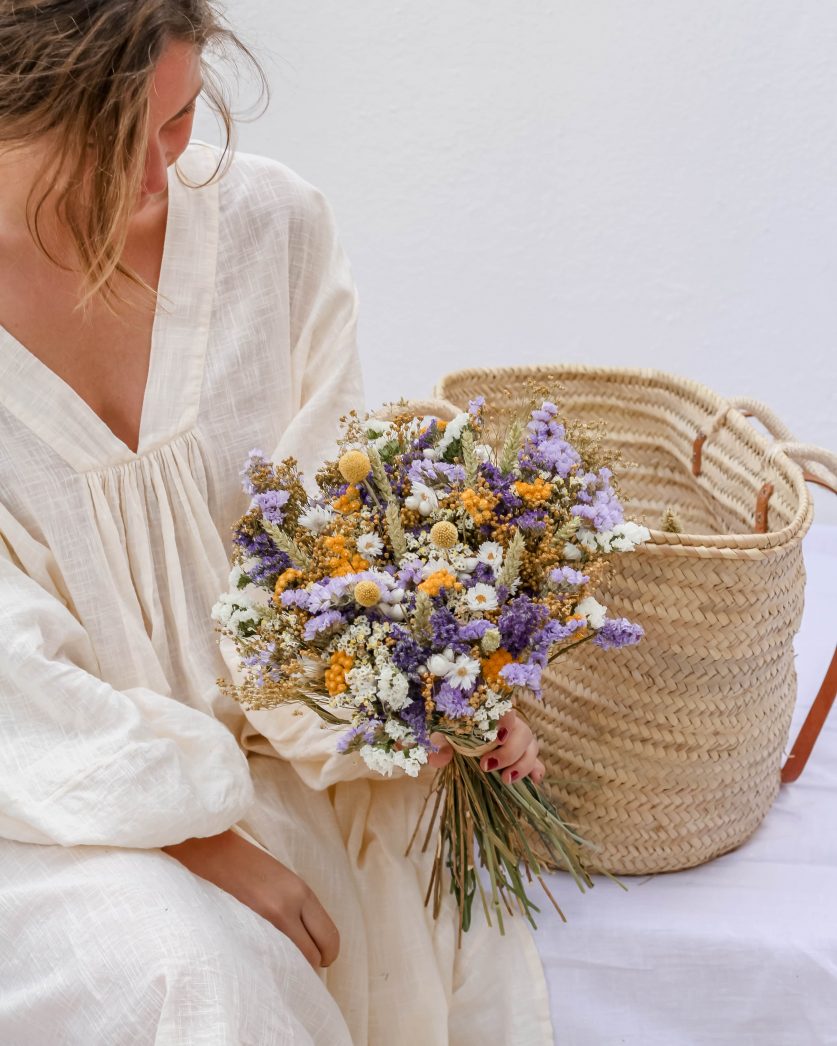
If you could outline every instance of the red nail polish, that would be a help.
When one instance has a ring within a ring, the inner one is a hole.
[[[508,735],[508,730],[503,727],[498,730],[497,739],[499,743],[503,743]]]
[[[511,782],[515,781],[520,775],[518,770],[513,770],[510,775],[510,780]]]
[[[495,758],[490,758],[486,763],[486,770],[491,771],[495,769],[498,764],[498,760]]]

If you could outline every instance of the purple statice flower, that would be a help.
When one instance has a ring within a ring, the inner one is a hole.
[[[540,408],[533,411],[527,424],[528,436],[518,455],[518,463],[523,470],[533,470],[542,469],[566,478],[572,469],[580,464],[581,460],[577,450],[566,439],[565,427],[557,420],[557,406],[546,400]]]
[[[470,643],[476,642],[482,639],[483,635],[493,626],[491,621],[484,619],[476,619],[460,626],[459,630],[459,634],[462,639]]]
[[[554,583],[560,585],[566,585],[579,586],[589,583],[589,577],[581,572],[568,566],[562,566],[551,571],[549,575],[549,580]]]
[[[306,623],[304,629],[303,636],[306,641],[311,641],[319,634],[333,627],[337,624],[345,621],[343,616],[338,610],[329,610],[310,618]]]
[[[411,483],[418,482],[429,486],[443,478],[450,485],[457,483],[464,483],[466,478],[464,467],[460,465],[434,461],[422,458],[413,460],[410,465],[407,476]]]
[[[503,646],[515,658],[530,644],[534,635],[543,624],[549,612],[545,606],[534,602],[526,595],[520,595],[503,607],[498,624]]]
[[[485,397],[482,395],[478,395],[469,401],[468,406],[468,413],[476,417],[485,403]]]
[[[455,718],[473,715],[473,710],[469,704],[469,693],[444,681],[441,685],[434,698],[436,709],[445,715]]]
[[[252,504],[260,509],[263,517],[270,522],[280,525],[284,520],[284,513],[282,509],[288,502],[290,495],[288,491],[282,490],[272,490],[254,494]]]
[[[411,679],[417,679],[419,666],[423,665],[429,655],[408,631],[397,626],[393,626],[390,633],[396,640],[390,652],[393,663]]]
[[[430,620],[434,649],[443,649],[449,646],[456,652],[463,652],[467,649],[467,645],[460,637],[459,625],[453,613],[444,606],[433,611]]]
[[[512,686],[521,686],[529,688],[539,696],[541,688],[541,666],[536,663],[525,663],[513,662],[506,665],[500,670],[499,675],[506,683]]]
[[[645,634],[643,627],[624,618],[608,618],[597,632],[593,640],[594,643],[604,649],[611,649],[631,645],[638,643]]]
[[[464,582],[467,589],[478,583],[493,584],[495,577],[492,567],[489,564],[479,561]]]
[[[511,593],[509,586],[500,583],[495,586],[495,590],[499,604],[502,605],[506,603]]]
[[[233,540],[235,544],[242,548],[247,556],[258,560],[257,565],[248,569],[248,576],[254,584],[259,585],[283,572],[291,566],[290,558],[276,547],[272,540],[267,534],[260,532],[254,536],[238,530],[234,535]]]
[[[402,564],[399,568],[397,574],[398,583],[400,587],[406,588],[417,585],[422,579],[422,572],[424,564],[419,560],[413,560]]]
[[[337,741],[336,748],[339,753],[346,753],[352,745],[371,744],[375,743],[377,733],[382,724],[380,720],[370,719],[350,727],[342,733]]]
[[[502,506],[505,510],[512,510],[521,507],[523,503],[522,499],[514,492],[512,485],[515,478],[513,474],[505,474],[493,462],[482,462],[478,468],[480,474],[486,481],[491,491],[500,498],[498,509]]]
[[[432,418],[428,424],[424,432],[420,433],[412,442],[411,449],[421,455],[425,449],[428,449],[435,441],[438,434],[438,419]]]
[[[540,653],[547,651],[553,644],[567,639],[577,631],[586,627],[586,621],[580,618],[571,618],[566,624],[553,619],[548,621],[533,639],[532,645],[535,650]]]
[[[309,601],[310,593],[304,589],[292,589],[288,588],[283,591],[280,596],[280,602],[283,607],[295,606],[304,609],[309,610]]]
[[[526,511],[519,516],[515,521],[518,528],[525,531],[542,530],[545,525],[546,512],[540,508],[534,508]]]
[[[421,696],[416,696],[408,705],[399,712],[400,718],[412,731],[417,741],[422,747],[429,749],[435,747],[430,744],[424,700]]]
[[[242,469],[239,474],[244,492],[252,497],[257,492],[251,480],[250,474],[252,469],[257,466],[262,466],[267,462],[263,451],[258,448],[254,448],[249,451],[248,456]]]
[[[571,514],[587,520],[597,532],[609,531],[624,520],[623,508],[610,484],[612,473],[606,466],[597,473],[585,473],[579,477],[584,482],[584,486],[576,495],[578,503],[570,509]]]

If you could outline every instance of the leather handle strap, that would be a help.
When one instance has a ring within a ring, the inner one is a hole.
[[[823,681],[782,769],[780,781],[784,784],[797,780],[805,766],[837,695],[837,646],[835,650]],[[813,483],[837,494],[837,488],[804,468],[803,475],[806,481]]]
[[[837,646],[822,684],[796,739],[781,772],[781,780],[783,784],[797,780],[805,766],[837,695]]]

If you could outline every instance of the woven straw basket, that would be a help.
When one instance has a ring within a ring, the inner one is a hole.
[[[545,677],[544,702],[529,701],[524,708],[540,740],[556,801],[596,847],[597,866],[621,874],[653,873],[697,865],[736,847],[753,833],[775,798],[796,694],[792,641],[802,615],[804,580],[801,540],[813,519],[807,479],[837,488],[837,455],[789,441],[790,434],[767,408],[749,401],[727,401],[699,384],[657,371],[564,366],[468,370],[447,374],[436,388],[437,397],[461,408],[481,393],[493,410],[517,411],[529,398],[523,383],[534,378],[549,386],[566,417],[605,422],[608,445],[621,450],[626,464],[618,481],[627,516],[650,528],[651,540],[632,553],[619,556],[597,597],[616,615],[641,623],[647,633],[641,644],[605,653],[587,643],[553,665]],[[797,776],[837,690],[837,654],[786,769],[786,778]],[[660,530],[662,515],[671,506],[680,521],[679,533]],[[758,432],[744,416],[753,413],[779,442]]]

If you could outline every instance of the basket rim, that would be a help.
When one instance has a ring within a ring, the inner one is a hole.
[[[738,436],[754,442],[765,455],[765,463],[775,472],[782,472],[798,498],[798,508],[792,520],[782,528],[761,534],[742,532],[719,535],[671,533],[649,527],[650,538],[644,547],[656,546],[655,551],[685,555],[702,555],[722,553],[756,556],[798,543],[807,531],[813,519],[813,502],[805,481],[802,467],[782,451],[773,454],[768,463],[767,454],[772,441],[747,422],[746,417],[725,398],[708,387],[690,378],[654,368],[603,366],[569,363],[565,364],[534,364],[465,368],[447,372],[436,383],[433,395],[452,404],[448,397],[450,385],[456,382],[483,379],[492,375],[501,378],[552,376],[560,382],[560,375],[625,380],[666,389],[708,411],[707,421],[721,409],[728,408],[725,424]]]

